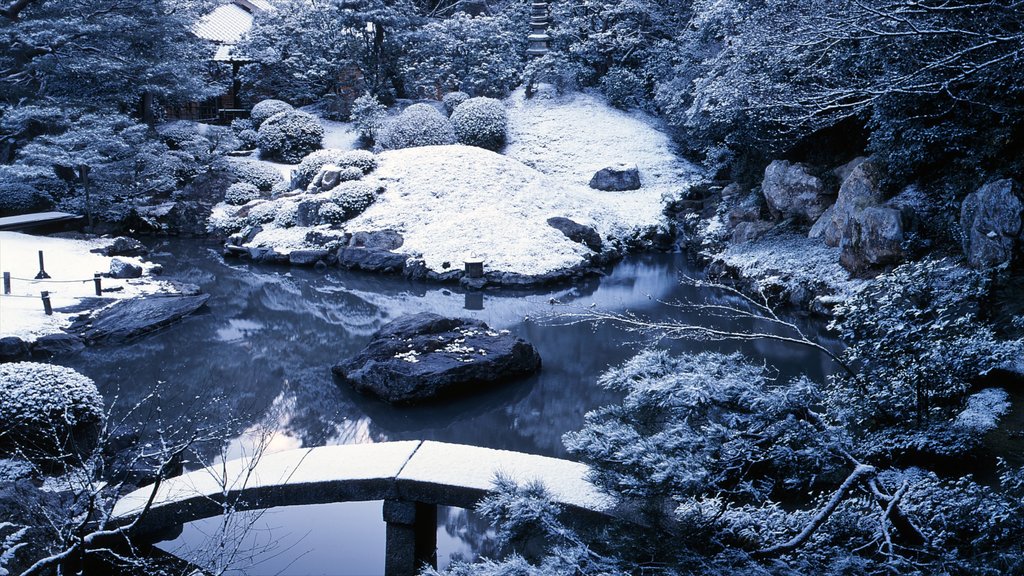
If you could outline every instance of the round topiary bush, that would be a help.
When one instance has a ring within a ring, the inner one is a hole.
[[[290,201],[282,201],[278,206],[274,222],[278,226],[284,228],[289,228],[295,226],[298,220],[298,203]]]
[[[240,150],[251,150],[256,148],[258,144],[258,135],[256,131],[251,129],[246,129],[238,133],[237,137],[240,143]]]
[[[262,192],[270,192],[276,185],[284,183],[284,178],[278,170],[273,167],[259,162],[251,161],[230,162],[230,170],[237,181],[244,182],[254,185]]]
[[[459,91],[454,92],[449,92],[443,96],[442,101],[449,117],[450,117],[456,108],[461,104],[471,98],[467,93]]]
[[[266,224],[275,221],[279,207],[278,203],[273,201],[267,201],[256,204],[249,209],[247,213],[247,224],[252,225]]]
[[[230,126],[232,130],[235,134],[239,134],[246,130],[251,130],[255,131],[255,127],[250,119],[236,118],[231,121]]]
[[[8,216],[24,214],[48,209],[53,207],[53,201],[50,196],[29,185],[20,183],[11,183],[0,186],[0,216]]]
[[[371,172],[377,167],[376,156],[369,151],[357,150],[348,151],[336,149],[324,149],[312,152],[302,159],[292,176],[292,183],[295,188],[305,189],[312,181],[314,177],[325,165],[332,164],[344,169],[351,167],[358,168],[362,174]]]
[[[92,380],[72,369],[60,366],[32,362],[0,363],[0,453],[22,453],[30,457],[65,457],[87,453],[94,448],[103,419],[103,400]]]
[[[504,107],[500,101],[490,98],[478,97],[466,100],[456,108],[451,117],[451,121],[456,135],[460,143],[483,148],[494,151],[498,151],[505,145],[507,132],[507,115]]]
[[[343,221],[350,219],[362,213],[376,200],[378,188],[365,182],[360,181],[342,182],[332,190],[332,197],[334,202],[344,213]]]
[[[225,202],[234,205],[243,205],[260,197],[260,190],[254,185],[244,182],[238,182],[229,186],[225,192]]]
[[[293,110],[294,108],[289,104],[283,101],[274,99],[268,99],[260,102],[253,106],[249,119],[252,125],[252,129],[257,130],[267,119],[281,112]]]
[[[261,153],[264,157],[290,163],[298,163],[304,156],[321,147],[324,131],[317,118],[310,114],[296,110],[290,110],[275,114],[262,123],[258,130],[258,143]]]
[[[399,115],[386,122],[379,132],[376,145],[383,150],[388,150],[422,146],[455,144],[456,139],[451,122],[432,106],[428,104],[420,103],[408,107]]]
[[[321,223],[332,224],[338,224],[342,223],[348,219],[346,210],[334,202],[328,202],[321,205],[318,212],[318,217]]]

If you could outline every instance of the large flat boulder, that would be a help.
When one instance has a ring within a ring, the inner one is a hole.
[[[481,321],[467,318],[447,318],[433,313],[421,313],[400,318],[382,327],[358,355],[333,367],[332,371],[340,380],[346,382],[357,390],[394,404],[414,404],[490,388],[498,384],[527,376],[539,370],[541,363],[540,356],[532,345],[504,330],[494,330]]]
[[[69,330],[79,335],[88,343],[118,343],[128,341],[171,324],[201,308],[210,297],[206,294],[182,296],[158,296],[121,300],[110,306],[97,311],[87,318],[72,325]]]

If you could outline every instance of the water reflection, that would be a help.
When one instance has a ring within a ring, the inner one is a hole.
[[[595,387],[595,378],[609,366],[626,360],[649,342],[614,326],[558,325],[543,320],[566,306],[641,313],[659,321],[679,313],[658,301],[704,299],[710,294],[679,283],[680,276],[693,273],[680,255],[646,255],[628,258],[606,277],[540,293],[496,291],[466,293],[450,287],[419,284],[400,279],[345,272],[265,267],[223,261],[216,246],[197,241],[175,239],[159,242],[154,260],[163,264],[167,277],[196,284],[211,295],[207,311],[125,347],[90,349],[64,362],[95,379],[107,399],[118,397],[119,406],[129,406],[161,386],[163,415],[170,421],[240,418],[226,451],[230,455],[243,454],[256,431],[270,430],[274,449],[411,439],[430,439],[563,457],[562,433],[579,428],[587,411],[619,399],[617,394]],[[329,367],[360,350],[379,327],[398,316],[422,311],[474,317],[527,339],[539,348],[544,369],[535,377],[455,402],[422,407],[393,408],[335,384]],[[674,350],[738,350],[765,361],[785,378],[802,372],[819,379],[831,369],[828,359],[816,351],[768,342],[704,344],[664,342]],[[318,525],[320,515],[294,509],[275,510],[273,517],[289,533],[328,530],[340,541],[369,525],[382,526],[379,509],[353,507],[343,523],[332,514],[330,524]],[[439,544],[463,555],[490,551],[486,524],[462,511],[439,514]],[[202,533],[189,528],[174,545],[193,543]],[[319,573],[306,561],[301,571],[287,570],[283,574]],[[322,565],[327,573],[338,573],[338,559]],[[202,460],[212,459],[224,448],[216,445]],[[219,396],[224,402],[206,401]]]

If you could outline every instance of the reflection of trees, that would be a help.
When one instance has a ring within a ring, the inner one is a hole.
[[[438,525],[443,525],[446,533],[450,536],[462,541],[467,549],[472,551],[472,557],[451,558],[455,560],[474,561],[479,557],[496,558],[503,557],[505,551],[498,545],[493,527],[487,519],[472,511],[460,508],[450,507],[438,507]]]

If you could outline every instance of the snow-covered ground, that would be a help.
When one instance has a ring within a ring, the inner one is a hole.
[[[487,270],[537,276],[582,265],[592,253],[586,246],[572,241],[546,223],[548,218],[558,216],[596,227],[603,239],[625,240],[668,225],[662,212],[665,198],[678,196],[697,176],[696,168],[675,155],[671,139],[645,114],[614,109],[597,96],[586,94],[555,96],[545,90],[529,101],[520,90],[506,100],[510,126],[509,143],[502,156],[479,148],[457,145],[412,148],[381,153],[377,171],[368,178],[380,180],[387,188],[374,205],[344,225],[348,232],[395,229],[406,239],[401,251],[422,258],[428,269],[438,273],[460,267],[467,256],[483,256]],[[589,180],[598,169],[622,162],[638,164],[643,185],[638,191],[608,192],[588,188]],[[273,247],[282,252],[303,248],[309,228],[265,228],[249,245]],[[323,122],[331,127],[331,147],[346,148],[357,143],[347,124]],[[275,164],[286,176],[294,166]]]
[[[0,271],[10,272],[12,279],[12,295],[0,295],[0,337],[16,336],[28,342],[44,335],[61,332],[79,313],[62,313],[59,309],[80,304],[83,298],[95,297],[93,274],[109,272],[111,258],[90,251],[110,244],[110,240],[78,240],[29,235],[15,232],[0,232]],[[129,280],[102,278],[102,288],[122,287],[120,291],[103,293],[105,298],[129,298],[144,294],[171,290],[170,284],[152,279],[148,274],[151,266],[138,258],[117,257],[143,266],[144,274],[142,278]],[[51,280],[35,281],[34,277],[38,271],[38,250],[44,251],[45,268]],[[54,311],[52,317],[45,314],[40,293],[45,290],[49,291]]]
[[[620,162],[636,164],[639,168],[644,191],[660,194],[674,194],[697,179],[697,167],[677,157],[672,139],[663,131],[658,120],[642,112],[619,110],[608,105],[602,97],[587,93],[555,94],[552,88],[542,85],[534,97],[528,100],[523,89],[517,90],[506,101],[509,120],[509,141],[503,153],[559,180],[586,186],[597,170]]]

